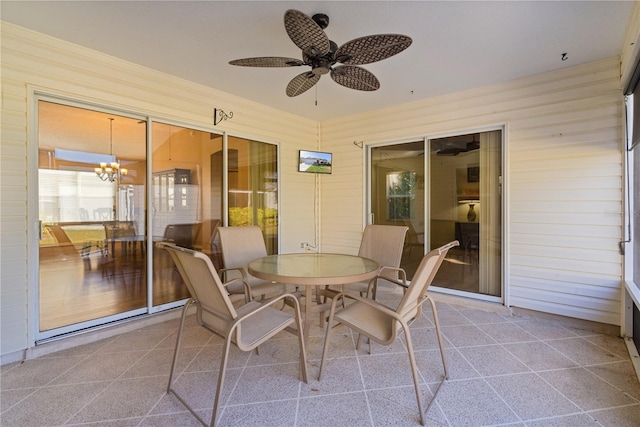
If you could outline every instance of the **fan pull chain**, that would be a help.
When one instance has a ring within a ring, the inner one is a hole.
[[[318,104],[317,95],[317,85],[318,87],[317,83],[315,86],[315,106],[319,105]]]

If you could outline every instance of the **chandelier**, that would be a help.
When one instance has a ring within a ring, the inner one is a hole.
[[[116,161],[112,161],[108,166],[106,162],[100,162],[100,167],[94,168],[95,173],[102,181],[106,181],[113,182],[119,180],[124,176],[128,175],[128,170],[125,168],[121,168],[119,163]],[[110,122],[110,154],[113,158],[112,148],[113,130],[113,118],[109,118]]]

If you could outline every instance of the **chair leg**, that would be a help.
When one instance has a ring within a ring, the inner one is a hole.
[[[306,383],[308,382],[307,363],[307,359],[305,341],[303,333],[303,328],[299,303],[298,304],[294,297],[294,305],[296,325],[298,330],[298,334],[300,354],[300,375],[303,381]]]
[[[191,413],[200,423],[206,426],[206,423],[190,406],[177,392],[178,391],[172,389],[172,385],[176,366],[179,354],[179,348],[181,343],[182,333],[187,311],[191,304],[195,303],[194,299],[189,299],[185,304],[183,310],[177,338],[169,380],[167,388],[167,393],[172,393]]]
[[[187,313],[188,309],[194,301],[193,299],[189,299],[185,304],[183,308],[181,319],[179,327],[178,332],[174,353],[167,390],[167,393],[171,392],[171,386],[173,382],[174,375],[179,353],[179,349],[181,342],[183,328]]]
[[[322,375],[326,361],[326,357],[328,353],[330,338],[332,331],[332,325],[334,318],[336,302],[335,296],[331,306],[329,318],[327,322],[325,340],[323,349],[323,353],[319,372],[318,377],[318,381],[322,380],[321,379]]]
[[[445,359],[444,347],[443,344],[440,327],[439,320],[435,303],[431,298],[427,296],[428,301],[429,300],[432,310],[436,332],[438,340],[444,372],[444,379],[447,380],[448,378],[448,372]]]
[[[425,413],[423,412],[422,403],[421,393],[419,383],[419,378],[412,343],[410,332],[407,324],[403,322],[402,326],[404,330],[407,344],[407,349],[413,377],[415,390],[420,416],[421,425],[425,426]]]
[[[215,398],[212,416],[210,426],[215,427],[216,423],[217,413],[223,388],[226,370],[227,361],[230,349],[231,344],[231,337],[235,332],[233,327],[229,332],[226,338],[222,356]]]

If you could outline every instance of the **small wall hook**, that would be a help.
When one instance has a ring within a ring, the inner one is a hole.
[[[220,109],[214,108],[214,113],[213,122],[214,126],[218,124],[223,120],[225,120],[233,118],[233,112],[226,113],[222,110]],[[220,118],[217,118],[219,114]]]
[[[358,147],[361,148],[363,148],[363,141],[353,141],[353,144]]]

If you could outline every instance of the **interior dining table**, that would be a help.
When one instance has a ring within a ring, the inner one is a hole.
[[[271,255],[251,261],[248,266],[249,274],[265,280],[304,287],[304,314],[303,331],[304,339],[308,340],[313,313],[318,313],[328,310],[329,303],[313,304],[314,291],[318,286],[338,285],[371,280],[377,275],[379,268],[378,263],[370,259],[352,255],[328,253],[293,253]]]

